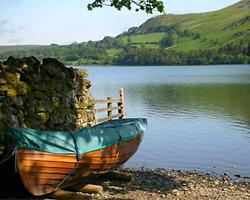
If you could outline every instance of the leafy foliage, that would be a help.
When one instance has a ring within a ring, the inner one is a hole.
[[[66,46],[53,44],[49,46],[32,46],[22,47],[18,46],[12,48],[0,46],[0,60],[4,60],[9,56],[19,57],[35,55],[39,58],[50,57],[54,57],[69,65],[112,65],[189,65],[212,64],[221,64],[250,63],[250,36],[249,31],[250,27],[249,12],[249,0],[243,0],[236,4],[221,10],[213,12],[196,14],[174,15],[162,15],[150,19],[138,27],[132,27],[126,32],[115,37],[105,36],[103,40],[92,42],[75,43]],[[246,5],[246,2],[248,6],[242,6],[242,4]],[[99,2],[104,3],[105,1]]]
[[[182,51],[171,48],[144,48],[138,47],[126,41],[124,41],[119,38],[105,37],[104,39],[98,42],[94,42],[90,41],[85,43],[76,43],[66,46],[54,45],[47,47],[25,51],[16,51],[0,54],[0,59],[4,60],[9,56],[20,57],[33,55],[39,58],[50,57],[54,57],[69,65],[146,65],[196,65],[219,64],[229,64],[250,63],[249,48],[250,50],[250,41],[246,46],[241,43],[231,42],[224,46],[220,46],[217,48],[213,48],[201,50]],[[173,44],[172,37],[176,37],[176,33],[173,35],[168,35],[161,42],[165,41],[168,46]]]
[[[163,49],[150,49],[134,48],[130,48],[120,54],[116,61],[116,64],[121,65],[196,65],[219,64],[237,64],[241,63],[243,64],[250,63],[250,58],[247,54],[247,48],[236,49],[232,51],[227,51],[223,48],[219,49],[197,50],[186,52],[173,50]]]
[[[160,13],[164,12],[164,6],[162,1],[160,0],[95,0],[95,1],[87,5],[89,10],[93,10],[95,8],[100,8],[104,6],[110,6],[120,10],[124,7],[131,11],[133,4],[135,7],[135,11],[139,12],[137,11],[141,10],[144,11],[147,13],[151,13],[152,15],[153,10],[156,10],[160,12]]]
[[[175,33],[171,33],[173,34],[167,34],[160,42],[160,46],[163,48],[170,47],[176,44],[177,38],[177,34]]]

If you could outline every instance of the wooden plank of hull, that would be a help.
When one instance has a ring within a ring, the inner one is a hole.
[[[36,179],[41,180],[47,179],[52,180],[60,180],[64,178],[65,176],[65,174],[55,173],[45,173],[29,172],[31,173],[26,173],[22,176],[26,179],[34,179],[32,178]]]
[[[74,163],[78,162],[77,161],[77,159],[75,158],[71,160],[71,163],[69,160],[63,161],[63,156],[54,155],[50,155],[48,159],[47,157],[37,157],[36,160],[33,156],[30,160],[27,154],[25,158],[24,159],[21,155],[19,158],[20,162],[24,162],[24,166],[42,166],[55,167],[59,165],[60,167],[65,166],[65,168],[69,167],[70,168],[74,167]],[[118,161],[124,159],[124,157],[128,156],[130,152],[129,152],[125,154],[120,153],[119,156],[115,155],[111,155],[110,157],[95,157],[85,156],[81,156],[80,164],[89,164],[89,163],[93,164],[108,163],[113,163],[115,159],[116,160]],[[54,159],[49,160],[49,158],[53,158]]]
[[[21,177],[23,183],[27,190],[32,194],[38,196],[53,192],[57,189],[69,186],[76,183],[84,177],[95,174],[99,174],[107,171],[124,163],[134,154],[138,147],[141,140],[141,138],[138,138],[128,141],[121,142],[119,145],[115,144],[106,148],[86,153],[80,156],[80,159],[77,163],[76,155],[72,154],[55,154],[24,149],[20,149],[16,150],[16,160],[19,173]]]
[[[55,156],[59,154],[54,155],[56,154],[50,154],[46,153],[45,155],[40,154],[32,155],[32,152],[28,153],[30,154],[25,153],[25,154],[20,155],[20,159],[22,160],[37,161],[47,161],[52,162],[56,161],[57,162],[72,163],[76,162],[76,157],[75,155],[71,156],[73,155],[70,156],[63,154],[60,156]]]
[[[68,163],[70,162],[60,162],[55,160],[53,161],[48,161],[36,160],[38,161],[30,160],[27,159],[27,160],[17,158],[18,162],[23,164],[20,165],[20,167],[30,167],[32,168],[34,166],[44,166],[48,167],[63,168],[67,168],[71,169],[74,168],[75,165],[74,162]],[[18,153],[18,150],[17,151]]]
[[[30,171],[38,173],[54,173],[63,174],[67,175],[70,171],[70,169],[68,168],[62,168],[61,166],[59,171],[58,167],[52,167],[36,166],[23,166],[22,169],[25,172],[30,172]]]
[[[98,151],[89,152],[84,154],[83,156],[86,157],[92,157],[90,158],[97,157],[105,157],[116,156],[117,154],[118,145],[113,145],[104,149],[102,149]],[[138,141],[136,140],[134,140],[130,142],[124,142],[120,143],[119,148],[119,153],[122,154],[128,154],[138,145]]]

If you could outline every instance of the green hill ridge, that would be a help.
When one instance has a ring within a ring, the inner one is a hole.
[[[138,27],[132,28],[127,32],[121,36],[129,35],[132,41],[136,43],[153,43],[158,44],[160,40],[164,37],[165,33],[172,32],[176,25],[181,33],[177,34],[177,40],[176,45],[172,48],[188,51],[192,49],[201,49],[214,47],[214,42],[217,45],[225,45],[230,42],[243,40],[245,42],[249,41],[250,37],[250,0],[243,0],[231,6],[217,11],[204,13],[176,15],[172,14],[158,16],[150,19],[137,28]],[[186,34],[180,34],[186,30]]]
[[[24,49],[20,48],[13,48],[0,46],[0,59],[5,59],[9,56],[13,56],[17,57],[33,55],[39,57],[55,57],[67,64],[72,64],[76,65],[85,64],[93,64],[134,65],[165,65],[200,64],[221,64],[244,63],[250,63],[250,0],[242,0],[237,3],[223,9],[211,12],[201,13],[183,14],[179,15],[173,14],[162,15],[151,18],[138,27],[133,27],[116,37],[105,36],[103,40],[92,42],[93,41],[64,45],[36,46]]]

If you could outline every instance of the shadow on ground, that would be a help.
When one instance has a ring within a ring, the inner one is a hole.
[[[100,177],[94,181],[92,179],[91,183],[94,184],[98,184],[103,186],[104,190],[105,191],[112,195],[115,194],[126,194],[129,192],[137,191],[141,191],[151,193],[168,193],[175,189],[179,189],[184,187],[188,185],[189,184],[185,181],[176,181],[175,178],[168,174],[169,173],[165,170],[139,170],[135,171],[131,171],[131,173],[133,173],[135,178],[134,181],[128,182],[121,181],[117,180],[112,180],[105,178]]]
[[[16,173],[15,164],[15,160],[13,156],[9,160],[5,162],[0,165],[0,199],[31,199],[35,197],[31,195],[25,190],[25,189],[17,172]],[[0,159],[1,161],[1,157]]]
[[[150,193],[170,193],[172,190],[181,188],[187,186],[188,183],[184,181],[176,181],[175,178],[170,175],[164,170],[134,170],[130,172],[133,173],[135,178],[133,181],[127,182],[116,180],[108,179],[104,177],[94,178],[96,179],[87,180],[87,183],[102,185],[105,192],[111,195],[119,195],[128,194],[129,192],[133,192],[138,191]],[[4,165],[0,166],[0,199],[43,199],[46,197],[35,197],[31,195],[25,190],[17,173],[12,172],[16,170],[14,168],[10,170],[9,166],[14,166],[14,158],[9,161],[13,163],[6,162]],[[111,197],[110,200],[131,200],[128,198],[120,198]]]

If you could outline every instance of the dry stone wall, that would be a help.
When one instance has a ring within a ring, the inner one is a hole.
[[[7,60],[0,64],[0,147],[3,142],[3,135],[6,128],[11,127],[24,127],[45,130],[74,130],[83,127],[93,125],[95,121],[94,110],[94,100],[89,91],[91,84],[87,77],[87,71],[68,68],[55,59],[49,58],[43,59],[42,63],[34,57],[27,57],[19,59],[9,57]]]

